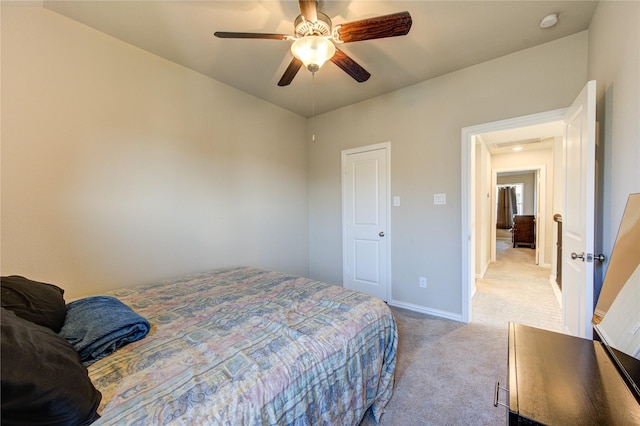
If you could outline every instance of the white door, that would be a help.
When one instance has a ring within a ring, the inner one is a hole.
[[[389,203],[389,157],[390,145],[386,143],[351,150],[343,151],[342,155],[343,221],[343,284],[346,288],[367,293],[383,300],[389,300]]]
[[[596,125],[595,121],[596,85],[595,81],[589,81],[567,112],[565,119],[565,181],[563,227],[562,281],[563,319],[565,328],[570,334],[589,339],[593,338],[591,321],[593,315],[594,247],[595,179],[595,139]]]

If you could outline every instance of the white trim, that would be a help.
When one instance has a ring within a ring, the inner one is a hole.
[[[342,204],[342,241],[343,263],[342,265],[343,287],[346,280],[345,273],[345,267],[347,264],[346,251],[346,224],[345,211],[344,207],[345,203],[344,177],[346,161],[348,155],[378,150],[385,150],[387,163],[387,179],[386,183],[387,189],[386,211],[387,222],[385,227],[386,231],[386,235],[385,240],[387,257],[386,262],[387,277],[386,300],[391,300],[392,294],[391,248],[391,239],[392,235],[391,222],[391,141],[359,147],[343,150],[341,152],[341,188],[342,192],[341,196]]]
[[[383,142],[370,145],[353,148],[347,149],[341,151],[343,159],[347,155],[365,152],[377,150],[382,149],[386,149],[390,151],[391,145],[391,141],[386,141],[388,142]],[[390,160],[390,152],[388,153],[388,157]]]
[[[412,311],[435,316],[436,317],[452,320],[460,322],[463,321],[461,315],[451,313],[451,312],[434,309],[409,303],[392,300],[388,302],[388,305],[405,309]]]
[[[472,226],[473,201],[473,172],[475,161],[475,155],[473,155],[475,148],[475,137],[479,134],[502,130],[512,129],[557,121],[564,121],[567,108],[556,110],[535,114],[466,127],[461,130],[461,212],[461,248],[462,269],[461,290],[462,304],[461,320],[467,323],[471,321],[471,301],[475,284],[474,251],[474,238]]]

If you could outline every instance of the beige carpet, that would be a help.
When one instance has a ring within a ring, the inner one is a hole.
[[[510,241],[497,239],[496,262],[491,264],[484,278],[476,280],[477,291],[473,303],[473,318],[474,322],[497,325],[502,325],[511,321],[559,332],[563,331],[562,324],[562,311],[549,280],[550,272],[548,268],[540,267],[535,264],[535,250],[528,248],[513,248]]]
[[[395,393],[379,423],[384,426],[439,425],[504,425],[506,421],[506,409],[493,407],[493,396],[495,381],[505,383],[507,375],[507,338],[508,322],[513,321],[553,330],[561,330],[561,313],[549,280],[549,270],[534,265],[534,250],[523,248],[511,249],[509,239],[499,244],[496,263],[490,266],[485,278],[477,282],[478,289],[473,301],[473,322],[468,324],[442,319],[397,308],[392,308],[399,328],[399,342]],[[376,424],[367,416],[361,426]]]

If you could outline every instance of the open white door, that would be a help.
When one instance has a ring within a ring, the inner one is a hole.
[[[390,267],[389,262],[389,153],[390,147],[388,143],[344,151],[342,155],[343,176],[342,180],[343,198],[343,284],[346,288],[367,293],[386,301],[389,300]]]
[[[593,314],[594,261],[595,167],[595,150],[596,124],[595,120],[596,88],[596,81],[589,81],[567,112],[565,119],[566,130],[564,151],[565,165],[565,190],[564,195],[562,280],[563,322],[568,333],[580,337],[592,339],[593,335],[591,322]]]

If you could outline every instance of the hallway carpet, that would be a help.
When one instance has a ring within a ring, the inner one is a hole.
[[[510,241],[497,240],[496,262],[491,264],[483,278],[476,280],[477,291],[473,303],[473,321],[483,323],[500,325],[510,321],[559,332],[563,332],[562,321],[562,311],[550,281],[550,270],[535,264],[535,250],[528,248],[512,248]]]

